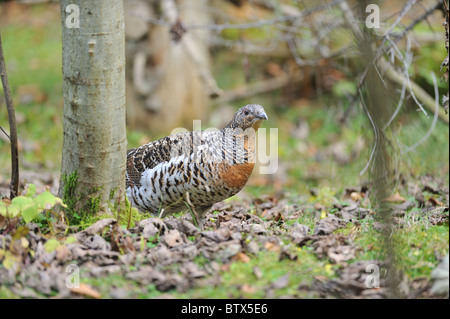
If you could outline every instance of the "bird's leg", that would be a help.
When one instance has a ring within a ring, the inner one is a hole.
[[[198,220],[198,225],[200,230],[204,230],[204,226],[206,221],[206,214],[212,206],[207,206],[209,207],[201,207],[196,210],[199,212],[197,222]]]
[[[186,192],[186,204],[188,207],[191,214],[192,219],[195,225],[201,229],[203,229],[202,225],[201,227],[200,224],[201,216],[198,214],[190,200],[189,196],[189,192]]]

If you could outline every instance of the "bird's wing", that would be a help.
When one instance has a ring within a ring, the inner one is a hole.
[[[165,137],[159,140],[155,141],[134,149],[129,149],[127,152],[127,164],[126,187],[132,186],[140,186],[141,175],[147,170],[152,169],[159,164],[168,162],[175,157],[191,154],[192,150],[192,146],[197,136],[196,132],[184,132]]]

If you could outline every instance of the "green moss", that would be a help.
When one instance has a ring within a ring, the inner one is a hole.
[[[78,172],[74,171],[71,175],[62,174],[62,179],[64,184],[63,193],[63,201],[67,206],[65,209],[65,213],[71,223],[77,219],[81,218],[77,211],[76,207],[77,201],[77,197],[75,193],[78,177]]]
[[[65,213],[71,225],[82,225],[89,224],[93,217],[99,213],[101,209],[101,200],[100,187],[93,188],[86,192],[79,192],[77,189],[79,175],[76,170],[70,175],[63,174],[62,179],[64,184],[63,193],[63,201],[67,206],[65,209]]]

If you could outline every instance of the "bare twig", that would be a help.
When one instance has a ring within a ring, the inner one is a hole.
[[[388,121],[385,125],[382,130],[384,131],[392,122],[395,118],[399,112],[403,104],[404,98],[405,98],[406,88],[406,81],[404,81],[402,85],[401,93],[399,102],[398,103],[396,109]],[[404,54],[410,57],[411,58],[408,58],[406,63],[407,63],[406,71],[407,73],[412,60],[412,55],[410,54],[411,42],[409,37],[406,39],[408,39],[406,49],[406,54]]]
[[[8,139],[10,142],[11,140],[11,139],[9,135],[7,133],[3,128],[3,127],[0,126],[0,129],[5,135]]]
[[[364,97],[362,93],[361,88],[358,88],[358,93],[360,97],[361,101],[361,102],[366,113],[372,126],[374,133],[374,137],[375,139],[371,154],[369,158],[369,160],[364,168],[360,173],[360,175],[363,175],[369,167],[371,163],[373,168],[373,160],[378,144],[378,137],[379,133],[377,128],[366,105],[364,101]]]
[[[229,103],[233,101],[260,94],[281,88],[289,84],[295,83],[299,82],[302,78],[302,74],[297,73],[291,76],[284,74],[270,79],[257,82],[241,87],[236,88],[225,92],[222,97],[219,98],[214,102],[218,104],[225,103]]]
[[[434,111],[435,99],[430,96],[424,89],[410,79],[409,84],[410,90],[414,93],[418,100],[419,100],[423,103],[422,105],[427,109],[432,112]],[[397,71],[383,59],[379,59],[378,64],[382,66],[386,73],[385,74],[390,80],[401,85],[408,80],[404,76]],[[438,116],[440,120],[448,125],[449,121],[448,116],[446,115],[444,110],[441,107],[438,112]]]
[[[418,1],[416,0],[409,0],[404,6],[401,11],[396,20],[389,28],[385,33],[387,35],[391,33],[391,32],[396,26],[403,18],[408,12],[415,4]]]
[[[393,48],[398,54],[403,59],[400,59],[403,64],[404,68],[403,69],[403,75],[402,75],[408,86],[411,95],[414,101],[419,107],[422,112],[428,117],[427,113],[423,107],[422,103],[417,99],[415,92],[411,87],[412,85],[412,80],[410,79],[409,72],[409,67],[410,63],[412,60],[412,55],[403,57],[400,51],[395,43],[390,40],[389,36],[387,36],[387,38],[390,42],[391,43]],[[379,58],[381,59],[377,61],[377,64],[384,63],[380,61],[384,58]],[[382,61],[386,62],[385,60]]]
[[[402,31],[401,33],[393,33],[390,35],[394,38],[402,38],[406,35],[405,34],[412,30],[416,25],[424,20],[426,20],[430,15],[434,13],[434,11],[440,8],[441,7],[444,0],[439,0],[435,5],[429,9],[423,14],[417,18],[407,26]]]
[[[8,113],[9,122],[10,130],[11,152],[11,171],[10,194],[11,199],[18,195],[19,179],[19,165],[18,144],[16,123],[15,112],[12,98],[8,81],[5,62],[1,38],[0,34],[0,74],[4,92],[6,105]]]
[[[384,71],[386,76],[392,81],[403,86],[406,84],[412,97],[416,103],[427,116],[425,109],[434,112],[435,101],[428,93],[413,81],[410,79],[408,71],[409,66],[408,57],[402,59],[404,72],[400,73],[382,56],[383,51],[391,48],[397,52],[402,58],[403,56],[396,45],[397,42],[406,35],[406,31],[400,34],[391,33],[396,24],[398,24],[399,19],[397,18],[395,23],[385,32],[380,45],[375,53],[371,62],[367,66],[360,77],[358,85],[358,89],[360,89],[367,75],[369,69],[375,64],[379,69]],[[354,21],[353,15],[347,3],[344,0],[340,5],[342,11],[345,19],[357,39],[361,37],[362,33],[358,26],[351,21]],[[404,16],[411,8],[414,5],[415,1],[411,0],[406,3],[399,15]],[[449,118],[445,115],[445,111],[441,109],[438,114],[440,120],[449,125]],[[420,17],[425,19],[430,13],[439,7],[435,6]],[[415,22],[409,26],[409,31],[419,22]],[[395,40],[390,38],[395,35]],[[383,46],[387,43],[387,47]],[[353,99],[354,103],[357,99]]]
[[[276,17],[270,19],[266,19],[237,24],[231,23],[216,24],[198,25],[189,25],[185,26],[187,30],[200,29],[204,29],[212,31],[220,32],[226,29],[237,29],[241,30],[264,27],[262,26],[275,25],[280,23],[291,22],[306,17],[314,13],[337,5],[345,0],[334,0],[329,3],[309,9],[297,12],[297,14],[287,14]],[[137,14],[134,15],[137,17],[148,21],[146,22],[169,27],[173,24],[163,19],[145,18]]]
[[[421,144],[426,141],[433,131],[436,125],[437,119],[438,119],[439,111],[441,108],[439,106],[439,94],[436,77],[434,73],[435,72],[431,72],[433,80],[434,87],[435,93],[435,110],[433,120],[430,128],[424,136],[412,146],[406,148],[404,152],[407,153],[414,150],[416,148]]]

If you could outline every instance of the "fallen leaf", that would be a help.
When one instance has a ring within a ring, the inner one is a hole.
[[[298,243],[302,242],[303,239],[308,236],[309,231],[310,231],[309,227],[306,226],[298,223],[294,223],[290,228],[288,234],[288,235],[294,243]]]
[[[275,252],[279,252],[280,250],[280,246],[275,243],[268,241],[264,244],[264,248],[269,251]]]
[[[225,272],[229,271],[231,264],[229,263],[225,263],[227,264],[223,264],[220,266],[220,270],[223,272]]]
[[[272,287],[275,289],[281,289],[287,287],[289,283],[289,279],[290,275],[289,274],[285,274],[272,283]]]
[[[341,245],[343,246],[334,247],[329,249],[328,252],[328,256],[330,260],[334,263],[338,264],[344,262],[346,262],[355,258],[355,249],[353,246],[349,245]]]
[[[356,202],[360,200],[361,198],[361,194],[358,192],[353,192],[350,194],[350,198],[354,201]]]
[[[246,253],[240,252],[238,253],[231,258],[234,261],[240,261],[244,263],[248,263],[250,261],[250,257],[249,257],[245,254]]]
[[[241,286],[241,291],[244,293],[249,293],[251,294],[256,292],[257,290],[256,288],[247,284],[245,284]]]
[[[55,252],[56,250],[56,259],[61,262],[63,262],[67,261],[70,255],[70,250],[65,245],[61,245],[61,246],[56,247]]]
[[[261,279],[263,275],[263,274],[261,270],[258,266],[254,266],[253,269],[253,274],[257,277],[255,278]]]
[[[288,246],[284,246],[279,256],[279,261],[286,259],[294,261],[298,259],[298,257],[296,253],[290,250]]]
[[[96,299],[100,299],[101,297],[100,293],[98,292],[88,285],[83,283],[82,283],[77,287],[70,288],[70,291],[73,293],[89,297]]]
[[[186,243],[186,239],[184,234],[180,233],[178,230],[172,229],[173,230],[169,230],[166,234],[161,237],[161,242],[165,243],[169,248],[172,248]]]
[[[327,235],[332,233],[337,229],[344,227],[347,223],[347,222],[333,215],[329,215],[329,216],[323,219],[320,219],[316,226],[314,230],[314,235]]]
[[[397,192],[396,193],[390,196],[383,201],[394,203],[402,203],[406,201],[407,200],[403,197]]]
[[[433,197],[431,197],[430,196],[429,201],[433,206],[444,206],[444,204],[438,200]]]
[[[264,209],[263,214],[262,212],[261,217],[264,217],[268,210],[266,209]]]
[[[92,225],[84,230],[74,234],[78,241],[83,241],[83,237],[84,238],[88,235],[90,235],[99,234],[103,232],[104,228],[114,224],[118,222],[113,218],[108,218],[106,219],[102,219]]]
[[[48,240],[47,241],[44,245],[45,251],[48,252],[53,252],[60,244],[58,240],[53,238]]]

